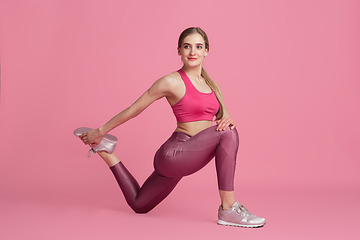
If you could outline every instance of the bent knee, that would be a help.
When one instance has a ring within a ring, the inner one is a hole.
[[[151,209],[133,209],[135,213],[140,214],[144,214],[148,213]]]
[[[226,130],[220,132],[223,138],[231,139],[236,142],[238,143],[239,141],[238,131],[237,131],[236,127],[233,129],[232,129],[229,127],[225,129]]]

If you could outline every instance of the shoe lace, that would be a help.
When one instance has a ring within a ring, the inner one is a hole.
[[[241,204],[239,204],[235,209],[237,212],[243,216],[249,217],[253,215],[248,211],[248,209]]]
[[[92,156],[95,152],[92,147],[88,152],[87,156],[88,158]]]

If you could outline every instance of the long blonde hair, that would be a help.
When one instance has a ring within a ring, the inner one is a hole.
[[[211,80],[211,79],[204,69],[205,68],[202,68],[201,75],[204,79],[206,83],[214,92],[216,96],[219,103],[219,109],[216,115],[216,120],[218,120],[222,118],[224,113],[223,109],[223,105],[220,100],[221,98],[222,100],[220,91],[215,82]],[[205,50],[206,48],[209,52],[209,43],[208,38],[206,34],[201,28],[197,27],[191,27],[186,29],[180,34],[178,42],[178,48],[180,49],[183,41],[185,37],[189,35],[194,33],[198,33],[203,37],[205,44]]]

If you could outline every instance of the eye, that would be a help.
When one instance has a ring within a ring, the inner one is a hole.
[[[190,46],[186,45],[185,44],[184,49],[188,49],[189,47]]]
[[[202,49],[202,46],[198,45],[197,48],[198,49]]]

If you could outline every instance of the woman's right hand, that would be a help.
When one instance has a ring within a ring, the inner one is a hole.
[[[99,129],[93,129],[81,135],[80,138],[86,145],[91,144],[94,146],[98,145],[101,141],[103,137],[100,133]]]

